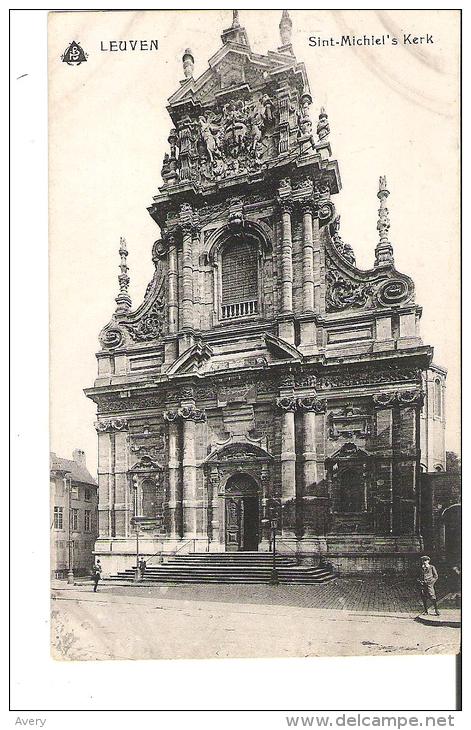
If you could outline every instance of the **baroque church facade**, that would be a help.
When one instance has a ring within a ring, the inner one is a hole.
[[[222,46],[199,79],[193,76],[194,60],[190,49],[183,54],[184,80],[167,105],[172,125],[162,169],[163,185],[147,210],[162,233],[151,249],[155,272],[139,308],[131,308],[126,245],[122,239],[120,287],[115,314],[101,332],[97,380],[85,393],[97,404],[99,511],[99,537],[94,548],[108,574],[134,565],[138,521],[140,554],[271,550],[272,529],[276,530],[277,552],[296,553],[301,563],[328,557],[345,572],[414,569],[422,546],[420,516],[421,431],[425,434],[424,405],[433,352],[419,337],[420,306],[415,303],[413,279],[395,270],[389,231],[387,179],[380,177],[378,232],[374,266],[368,270],[357,269],[353,249],[342,240],[334,199],[341,187],[338,163],[331,155],[328,116],[322,107],[314,124],[311,118],[312,98],[304,65],[296,60],[291,43],[291,19],[285,10],[280,21],[281,46],[264,56],[253,52],[236,10],[231,27],[222,33]],[[439,369],[442,388],[447,373]]]

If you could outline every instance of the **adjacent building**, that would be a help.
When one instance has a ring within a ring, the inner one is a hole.
[[[421,453],[421,468],[423,472],[444,472],[446,468],[446,447],[445,443],[446,425],[446,380],[447,370],[432,363],[430,368],[424,373],[423,378],[424,404],[421,416],[421,431],[420,435]]]
[[[72,460],[58,457],[55,453],[50,453],[50,533],[51,577],[56,578],[66,578],[70,569],[77,575],[89,575],[93,566],[95,542],[98,536],[98,496],[97,483],[88,470],[86,464],[85,452],[75,449]]]
[[[421,340],[419,329],[422,308],[416,303],[413,279],[395,269],[387,203],[389,192],[385,177],[379,177],[378,240],[369,270],[358,269],[352,245],[343,240],[335,201],[341,186],[339,163],[332,157],[328,112],[315,106],[304,65],[296,60],[291,43],[292,20],[284,10],[280,21],[280,47],[263,55],[253,51],[236,10],[230,27],[222,33],[222,47],[209,59],[207,71],[195,79],[193,54],[188,48],[183,55],[183,80],[168,104],[171,126],[162,169],[163,184],[147,209],[161,233],[150,251],[155,270],[142,303],[134,310],[130,299],[126,241],[120,240],[121,272],[115,313],[100,334],[97,380],[85,393],[97,404],[99,508],[99,537],[95,547],[107,574],[133,565],[138,521],[140,551],[149,557],[161,551],[269,551],[272,528],[277,530],[277,549],[309,562],[325,555],[338,564],[342,571],[415,570],[422,545],[419,479],[423,457],[428,469],[443,464],[444,450],[438,449],[444,430],[444,371],[432,365],[432,348]],[[428,392],[441,382],[440,400]]]

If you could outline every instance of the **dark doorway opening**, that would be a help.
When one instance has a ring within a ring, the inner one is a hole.
[[[225,496],[225,539],[226,551],[230,552],[247,551],[258,551],[259,535],[260,513],[259,498],[257,492],[257,486],[254,480],[244,475],[237,475],[229,479],[226,485]]]
[[[364,487],[361,470],[349,468],[341,471],[339,482],[339,511],[345,513],[358,513],[365,510],[365,504]]]
[[[444,541],[445,559],[449,565],[461,565],[461,505],[452,505],[444,511],[442,518],[444,525]]]

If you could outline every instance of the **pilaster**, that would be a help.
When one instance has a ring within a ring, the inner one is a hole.
[[[193,400],[185,400],[177,410],[168,411],[164,413],[164,419],[169,422],[169,488],[171,524],[172,535],[194,538],[198,536],[197,512],[202,505],[198,499],[197,494],[196,430],[196,424],[205,421],[205,416],[204,412],[196,408]],[[182,438],[181,485],[180,489],[180,464],[178,458],[179,423],[182,423]]]
[[[183,521],[182,516],[182,488],[179,457],[179,421],[169,421],[168,426],[168,470],[169,492],[168,506],[169,512],[170,534],[171,538],[180,538],[182,534]]]
[[[295,416],[296,402],[294,397],[287,395],[278,398],[276,402],[277,407],[281,409],[281,500],[284,519],[283,522],[283,535],[293,536],[295,524],[288,525],[287,515],[289,510],[288,504],[294,504],[296,499],[296,458],[295,435]]]
[[[127,435],[128,423],[126,418],[101,418],[94,424],[98,434],[99,447],[98,451],[99,511],[99,537],[127,536],[128,511],[130,509],[127,477],[128,469],[128,440]]]

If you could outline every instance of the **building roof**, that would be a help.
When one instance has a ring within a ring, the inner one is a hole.
[[[59,457],[52,451],[50,454],[50,470],[53,471],[67,472],[71,474],[72,481],[92,485],[97,486],[97,483],[88,470],[85,465],[79,464],[76,461]]]

